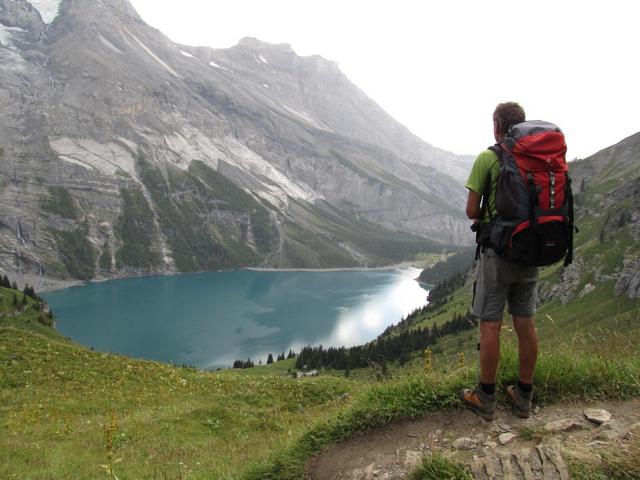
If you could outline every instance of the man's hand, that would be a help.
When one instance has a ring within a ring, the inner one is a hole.
[[[469,190],[466,208],[466,214],[469,219],[476,220],[480,220],[481,210],[481,203],[482,195],[472,190]]]

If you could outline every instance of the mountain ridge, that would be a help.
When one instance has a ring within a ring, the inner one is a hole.
[[[396,122],[341,72],[336,64],[319,56],[300,57],[289,47],[247,38],[228,50],[176,44],[141,19],[127,0],[61,0],[56,18],[46,25],[27,0],[0,0],[2,43],[0,142],[6,159],[0,165],[0,198],[7,207],[0,215],[0,265],[19,274],[44,272],[58,278],[107,278],[137,274],[188,271],[241,266],[294,267],[324,267],[390,264],[422,252],[435,251],[471,242],[462,211],[464,192],[460,179],[470,160],[430,147]],[[122,224],[132,224],[147,241],[142,257],[161,259],[143,268],[121,262],[134,238],[124,239]],[[187,251],[219,252],[177,265],[175,256]],[[367,236],[375,235],[376,225],[387,247],[372,250]],[[74,215],[50,207],[63,197]],[[255,243],[254,228],[268,236],[260,249]],[[400,259],[395,252],[394,234],[406,246]],[[237,188],[250,196],[245,206],[234,204],[240,197]],[[340,211],[338,225],[326,216],[330,210]],[[132,214],[144,212],[153,220],[146,223]],[[311,208],[292,209],[292,201],[306,203]],[[309,245],[326,252],[329,263]],[[446,166],[457,179],[438,171]]]

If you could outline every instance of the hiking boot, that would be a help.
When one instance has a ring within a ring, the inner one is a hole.
[[[516,415],[521,418],[528,418],[531,413],[533,392],[525,393],[517,385],[510,385],[506,387],[506,393],[514,408]]]
[[[479,386],[473,390],[469,389],[464,389],[459,392],[459,397],[464,406],[471,410],[485,420],[489,421],[494,419],[496,400],[496,394],[491,395],[485,394]]]

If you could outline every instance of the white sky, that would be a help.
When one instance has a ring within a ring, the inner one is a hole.
[[[178,43],[226,48],[234,45],[245,35],[274,43],[289,43],[299,55],[319,54],[338,63],[345,74],[395,118],[432,145],[459,153],[475,154],[493,142],[491,116],[497,102],[516,100],[525,108],[528,118],[554,121],[565,131],[569,148],[568,158],[583,158],[640,130],[640,2],[633,0],[583,1],[541,0],[530,2],[487,0],[413,0],[130,0],[143,18]]]

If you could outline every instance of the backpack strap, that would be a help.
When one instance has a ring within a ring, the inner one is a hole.
[[[489,169],[488,173],[488,177],[483,194],[482,199],[481,212],[480,219],[484,218],[485,212],[488,212],[490,222],[494,220],[494,214],[493,216],[491,210],[489,207],[489,198],[491,191],[491,171],[495,162]],[[487,148],[489,150],[495,153],[498,158],[497,162],[502,162],[502,150],[499,143],[498,143]]]
[[[495,218],[489,206],[489,199],[491,192],[491,171],[496,162],[494,162],[490,167],[487,173],[487,178],[485,184],[484,192],[482,194],[480,216],[477,223],[472,230],[476,232],[476,241],[477,245],[475,257],[477,261],[480,257],[480,253],[484,251],[487,246],[489,233],[487,225],[481,226],[486,213],[488,213],[490,225]],[[501,161],[501,149],[498,143],[487,148],[496,154],[498,158],[497,162]]]
[[[537,218],[535,208],[538,203],[538,194],[535,183],[534,177],[532,173],[528,171],[527,176],[529,191],[529,214],[530,226],[534,232],[537,228]]]
[[[568,213],[569,227],[568,237],[569,243],[565,259],[564,266],[565,267],[572,263],[573,259],[573,251],[574,229],[578,231],[577,227],[574,226],[574,202],[571,185],[571,179],[568,173],[566,173],[566,179],[565,194],[567,199],[568,205]]]

